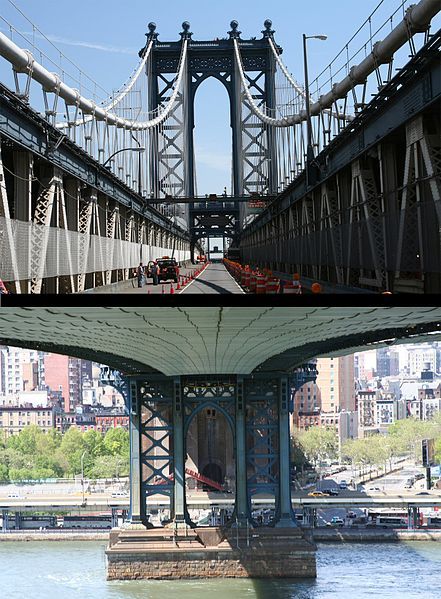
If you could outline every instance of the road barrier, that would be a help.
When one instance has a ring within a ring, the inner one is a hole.
[[[271,275],[267,276],[266,281],[266,294],[278,294],[280,286],[280,280]]]
[[[266,279],[264,275],[260,274],[256,275],[256,282],[255,293],[258,294],[266,294]]]

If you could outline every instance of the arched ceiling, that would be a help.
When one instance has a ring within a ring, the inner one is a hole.
[[[10,308],[0,308],[0,343],[81,357],[103,363],[129,374],[157,371],[167,375],[196,374],[247,374],[258,371],[289,371],[309,359],[322,355],[341,355],[387,344],[441,339],[441,308],[435,307],[245,307],[146,307],[132,308],[100,307]]]

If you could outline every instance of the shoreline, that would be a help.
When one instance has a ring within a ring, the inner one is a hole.
[[[314,529],[313,531],[307,530],[315,542],[339,543],[350,542],[362,542],[360,543],[378,542],[425,541],[441,542],[441,529],[419,530],[393,530],[389,529],[383,530],[370,530]],[[9,531],[7,532],[0,532],[0,542],[31,541],[109,541],[110,533],[107,531],[80,531],[65,532],[61,533],[57,531],[25,531],[21,532]]]

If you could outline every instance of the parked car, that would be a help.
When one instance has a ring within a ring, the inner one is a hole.
[[[322,492],[323,493],[326,495],[331,496],[337,496],[339,495],[339,491],[336,489],[323,489]]]
[[[342,490],[346,490],[348,488],[348,484],[346,480],[341,480],[339,484],[339,488]]]
[[[342,527],[344,526],[344,522],[342,518],[334,516],[330,521],[326,523],[326,526],[333,527]]]

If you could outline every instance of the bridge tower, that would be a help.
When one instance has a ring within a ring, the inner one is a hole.
[[[276,100],[275,76],[276,70],[275,59],[268,40],[273,37],[272,22],[267,20],[260,39],[241,40],[238,21],[232,21],[226,38],[207,41],[195,41],[188,22],[182,24],[181,41],[169,42],[159,42],[155,23],[148,23],[147,44],[153,39],[154,46],[148,61],[149,99],[149,109],[153,111],[167,102],[178,70],[183,40],[188,40],[188,55],[184,86],[172,115],[172,123],[165,126],[151,140],[151,167],[153,185],[150,196],[158,198],[170,195],[174,213],[188,222],[193,239],[193,245],[211,229],[217,237],[237,238],[240,224],[247,221],[247,204],[240,205],[230,203],[230,210],[211,211],[209,216],[197,206],[191,203],[186,207],[178,202],[179,197],[194,197],[196,193],[196,179],[194,141],[195,113],[194,105],[196,92],[201,84],[210,77],[216,78],[226,89],[229,97],[232,152],[232,196],[272,194],[277,193],[277,164],[274,131],[254,118],[246,99],[242,97],[239,71],[234,52],[234,38],[239,40],[244,72],[254,98],[259,104],[270,109],[275,108]],[[147,46],[140,51],[140,57],[146,52]]]

